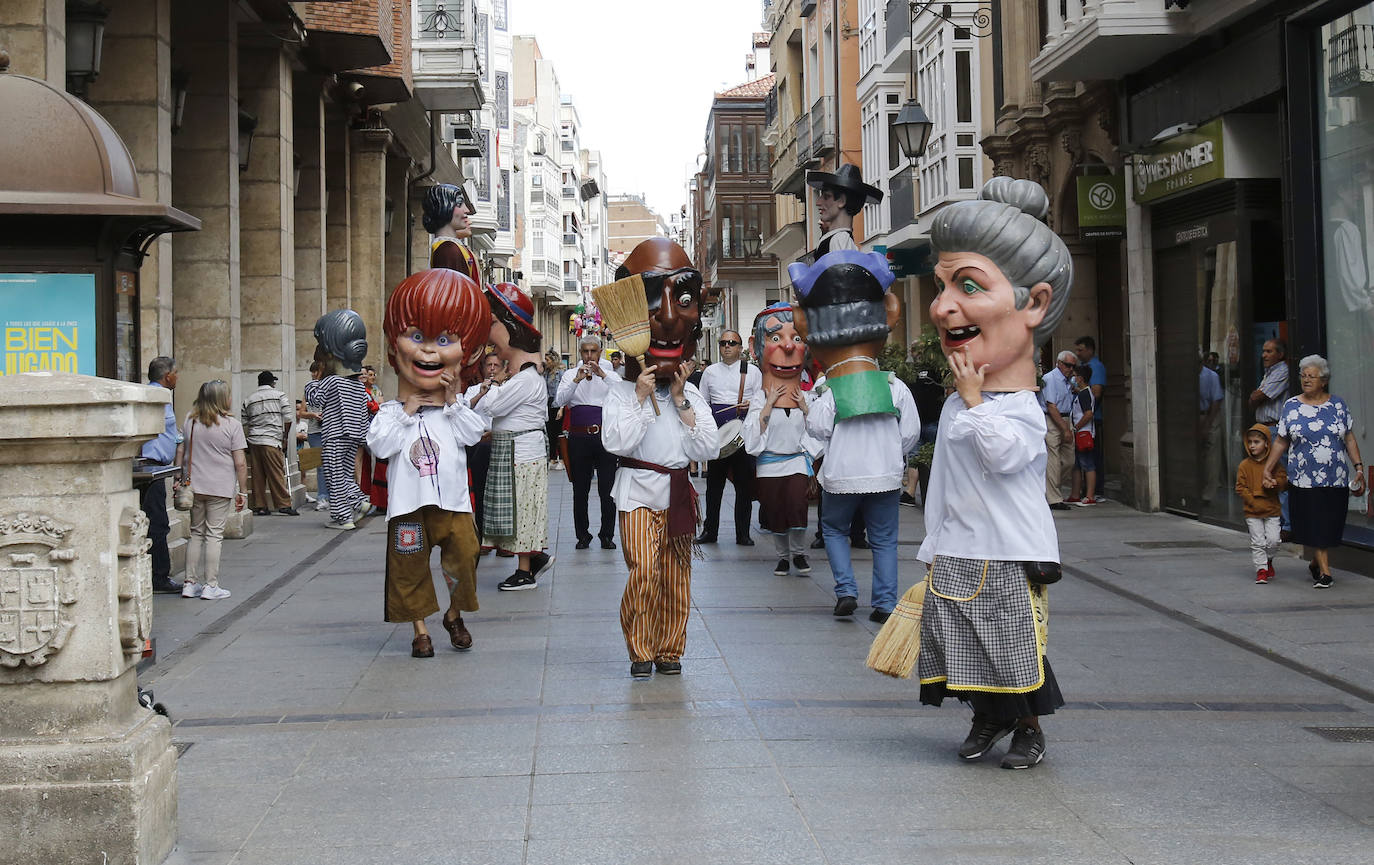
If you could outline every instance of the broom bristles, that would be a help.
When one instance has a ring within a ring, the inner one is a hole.
[[[905,679],[911,676],[919,654],[921,619],[927,580],[923,578],[910,588],[903,596],[874,640],[866,661],[869,668],[888,676]]]
[[[643,281],[640,275],[635,274],[620,280],[592,289],[593,299],[602,314],[603,320],[612,333],[615,341],[627,355],[640,356],[647,352],[650,342],[648,306]]]

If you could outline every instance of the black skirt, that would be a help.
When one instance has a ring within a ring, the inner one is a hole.
[[[1289,510],[1293,542],[1322,549],[1340,546],[1347,517],[1350,491],[1346,486],[1302,488],[1290,486],[1288,490]]]
[[[975,712],[996,720],[1009,721],[1026,717],[1050,715],[1065,704],[1048,658],[1043,657],[1044,681],[1041,686],[1027,693],[997,693],[978,691],[949,689],[943,681],[920,685],[920,701],[927,705],[940,706],[944,699],[951,696],[969,704]]]

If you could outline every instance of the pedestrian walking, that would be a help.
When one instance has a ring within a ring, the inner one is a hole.
[[[750,528],[754,495],[755,460],[743,446],[742,423],[752,404],[758,404],[763,399],[761,373],[743,357],[743,339],[736,330],[722,331],[718,344],[722,361],[709,365],[703,372],[699,389],[711,406],[714,420],[723,438],[717,455],[707,463],[706,506],[702,531],[695,541],[700,544],[716,543],[723,495],[727,479],[732,483],[735,492],[734,519],[737,545],[752,546]]]
[[[1267,584],[1275,575],[1273,560],[1280,546],[1280,518],[1279,495],[1287,486],[1286,470],[1281,466],[1275,465],[1270,479],[1264,478],[1264,469],[1269,453],[1271,442],[1268,425],[1256,422],[1245,434],[1246,456],[1237,468],[1235,490],[1242,500],[1244,513],[1250,536],[1252,561],[1256,569],[1256,584]]]
[[[579,344],[580,364],[562,373],[554,400],[555,407],[569,412],[568,439],[568,458],[573,490],[573,510],[577,549],[588,549],[592,540],[588,502],[594,473],[596,477],[600,516],[598,535],[602,549],[615,550],[616,507],[612,494],[617,464],[616,457],[605,449],[600,436],[606,395],[611,385],[620,380],[609,361],[601,358],[602,344],[598,336],[583,336]]]
[[[287,395],[274,387],[278,379],[272,372],[264,370],[258,374],[258,386],[243,403],[242,415],[248,446],[248,457],[252,482],[251,505],[253,514],[265,516],[275,510],[282,515],[299,516],[297,510],[293,507],[286,479],[286,449],[294,423],[294,413]]]
[[[1249,402],[1255,413],[1255,421],[1269,426],[1270,442],[1278,433],[1278,424],[1284,403],[1289,395],[1289,370],[1286,358],[1286,343],[1276,338],[1265,341],[1262,346],[1261,359],[1263,366],[1263,375],[1256,389],[1249,395]],[[1281,529],[1281,536],[1291,530],[1288,506],[1288,495],[1286,489],[1279,494]]]
[[[1341,543],[1351,494],[1362,495],[1365,491],[1364,469],[1354,431],[1355,422],[1345,400],[1329,392],[1331,369],[1326,358],[1316,354],[1303,357],[1298,365],[1301,393],[1285,402],[1278,426],[1279,432],[1265,465],[1264,480],[1278,480],[1274,468],[1286,453],[1293,541],[1303,545],[1315,589],[1332,587],[1328,550]]]
[[[357,473],[359,454],[365,443],[370,417],[367,406],[367,390],[358,380],[367,350],[366,331],[360,316],[352,310],[342,309],[327,313],[316,322],[314,332],[317,342],[314,359],[321,364],[321,378],[306,385],[306,403],[320,405],[322,445],[322,460],[329,492],[329,521],[327,527],[340,530],[353,530],[372,505],[359,486]]]
[[[1070,421],[1076,396],[1072,383],[1078,358],[1073,351],[1063,350],[1056,356],[1055,367],[1042,376],[1042,394],[1044,398],[1047,424],[1046,439],[1046,497],[1049,508],[1057,510],[1067,510],[1071,505],[1064,500],[1063,488],[1066,478],[1070,478],[1077,467],[1075,437]],[[1094,461],[1093,472],[1097,468]]]
[[[229,598],[232,593],[219,585],[223,533],[232,506],[240,510],[246,505],[247,465],[245,454],[248,446],[241,423],[231,415],[230,391],[227,383],[217,379],[203,384],[186,419],[183,435],[186,440],[182,465],[184,481],[190,485],[194,494],[186,559],[186,577],[182,590],[182,597],[215,600]]]
[[[789,265],[789,275],[799,299],[795,309],[797,329],[824,368],[824,380],[813,389],[806,424],[807,433],[825,446],[825,459],[818,472],[823,508],[820,520],[836,598],[833,614],[838,617],[852,616],[858,605],[858,591],[852,564],[850,535],[856,514],[863,516],[873,556],[870,621],[885,622],[897,603],[897,544],[899,509],[906,455],[915,448],[922,423],[908,387],[893,374],[879,369],[876,358],[900,313],[900,300],[888,290],[895,278],[881,254],[844,250],[827,253],[810,266],[800,262]]]
[[[692,545],[696,522],[696,494],[687,473],[689,461],[704,462],[716,453],[718,434],[709,406],[699,390],[688,382],[701,331],[699,307],[703,279],[681,247],[666,238],[651,238],[638,244],[615,273],[618,280],[637,274],[643,278],[649,314],[650,345],[644,369],[634,357],[626,360],[626,380],[611,384],[603,414],[602,440],[607,450],[621,457],[613,492],[620,518],[620,536],[624,558],[629,572],[620,607],[620,621],[629,656],[631,677],[681,674],[691,596]]]
[[[398,375],[397,399],[382,404],[367,432],[368,448],[388,465],[388,488],[385,621],[413,624],[412,657],[427,658],[435,654],[424,619],[440,610],[429,564],[432,548],[441,548],[440,566],[449,592],[448,608],[441,620],[454,648],[467,651],[474,643],[461,612],[477,610],[476,569],[480,550],[469,493],[466,448],[480,441],[487,422],[459,396],[465,343],[487,338],[489,314],[479,288],[471,279],[448,268],[424,270],[402,281],[388,300],[384,320],[388,359]]]
[[[957,751],[962,760],[977,760],[1009,733],[1013,740],[1000,765],[1008,769],[1025,769],[1040,763],[1047,749],[1040,719],[1064,704],[1047,656],[1048,584],[1059,578],[1059,550],[1054,520],[1045,502],[1045,413],[1037,402],[1034,347],[1048,339],[1068,306],[1073,264],[1067,245],[1042,222],[1050,204],[1043,188],[1034,182],[998,176],[984,186],[979,200],[955,203],[937,212],[932,229],[937,295],[929,308],[957,388],[942,412],[925,512],[926,536],[917,558],[929,565],[917,663],[921,703],[939,706],[948,695],[972,705],[971,730]]]
[[[807,399],[799,384],[806,344],[795,327],[791,304],[781,303],[766,308],[755,317],[750,351],[760,360],[764,396],[763,404],[752,406],[743,425],[744,447],[756,460],[757,471],[756,484],[761,528],[772,534],[778,559],[773,574],[786,577],[794,567],[799,577],[811,574],[811,567],[805,553],[809,518],[808,487],[812,475],[812,458],[821,446],[806,433]]]
[[[147,533],[149,539],[153,591],[159,593],[177,593],[182,591],[183,585],[171,579],[171,560],[168,545],[170,526],[165,479],[159,478],[147,484],[140,490],[140,507],[148,518],[149,523]],[[173,407],[170,401],[164,406],[164,430],[142,446],[140,456],[159,466],[180,465],[182,436],[177,424]],[[150,361],[148,369],[148,385],[174,390],[178,379],[178,368],[172,357],[159,356]]]
[[[565,370],[557,352],[551,349],[544,354],[544,374],[548,400],[547,404],[548,418],[546,425],[546,434],[549,445],[549,470],[563,469],[562,438],[564,410],[556,404],[558,388]]]
[[[1096,478],[1096,427],[1093,423],[1096,407],[1089,382],[1093,373],[1087,363],[1076,366],[1071,385],[1073,394],[1069,417],[1070,437],[1075,449],[1075,458],[1070,497],[1065,502],[1080,506],[1093,506],[1100,502],[1093,494]]]
[[[492,316],[489,339],[511,374],[503,383],[491,385],[476,407],[492,419],[493,446],[484,499],[484,543],[517,556],[516,571],[497,586],[502,592],[537,589],[537,579],[551,567],[555,559],[544,551],[547,541],[548,444],[546,439],[547,387],[540,369],[540,332],[533,326],[534,308],[531,297],[511,282],[486,287],[485,291]]]

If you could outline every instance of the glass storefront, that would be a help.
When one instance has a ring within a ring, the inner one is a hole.
[[[1327,359],[1332,371],[1330,390],[1348,402],[1356,423],[1355,432],[1365,463],[1374,459],[1371,423],[1374,419],[1374,287],[1371,280],[1371,265],[1374,261],[1374,3],[1335,18],[1314,31],[1313,54],[1320,59],[1317,75],[1317,150],[1319,170]],[[1368,510],[1369,496],[1351,498],[1347,528],[1374,529]]]

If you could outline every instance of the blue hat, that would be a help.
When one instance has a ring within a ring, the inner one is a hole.
[[[855,250],[837,250],[828,253],[809,265],[801,262],[792,263],[787,270],[801,307],[815,307],[859,301],[881,301],[887,289],[895,279],[884,255],[876,252],[863,252]]]

